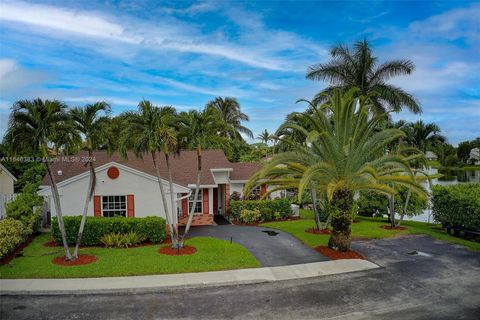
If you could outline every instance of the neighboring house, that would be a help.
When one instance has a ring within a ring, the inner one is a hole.
[[[233,163],[228,161],[223,151],[219,150],[204,150],[202,154],[202,172],[200,190],[198,198],[195,202],[192,195],[195,188],[197,168],[197,156],[195,151],[182,151],[180,155],[171,157],[172,176],[174,185],[173,190],[176,200],[174,210],[177,214],[180,224],[184,224],[191,206],[195,205],[194,225],[213,224],[213,214],[224,214],[227,209],[230,195],[235,191],[242,193],[243,185],[260,166],[255,163]],[[132,153],[128,153],[128,160],[125,160],[116,153],[110,156],[104,151],[94,152],[95,165],[97,176],[97,183],[94,197],[89,206],[88,211],[89,216],[113,216],[142,217],[156,215],[165,216],[160,192],[151,156],[145,156],[143,160],[138,158]],[[62,211],[65,216],[81,215],[84,205],[89,178],[88,166],[82,160],[88,156],[87,152],[81,152],[74,156],[58,157],[52,168],[58,187],[61,201]],[[39,194],[47,197],[51,211],[51,216],[55,216],[55,209],[51,195],[50,181],[47,175],[43,180]],[[160,167],[160,174],[167,193],[168,207],[170,208],[168,177],[164,154],[158,156]],[[266,192],[266,188],[262,185],[261,192]]]
[[[6,194],[10,195],[14,193],[14,184],[17,180],[13,175],[13,174],[8,171],[1,163],[0,166],[0,194]]]
[[[468,161],[473,164],[476,165],[480,165],[480,148],[472,148],[470,152],[469,159]]]
[[[432,161],[437,161],[438,159],[438,157],[434,152],[430,151],[426,151],[425,156],[427,160]]]

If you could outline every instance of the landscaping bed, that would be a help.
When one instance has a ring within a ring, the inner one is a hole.
[[[159,244],[129,248],[113,248],[93,247],[83,248],[79,251],[81,255],[94,255],[98,260],[87,265],[62,266],[52,263],[53,259],[64,255],[63,247],[44,247],[45,243],[51,240],[51,234],[42,234],[33,240],[23,251],[23,256],[15,258],[7,264],[0,267],[0,278],[70,278],[143,275],[210,271],[260,267],[259,263],[249,251],[239,244],[214,238],[204,237],[197,237],[186,240],[186,245],[197,248],[196,254],[177,256],[172,256],[158,253],[159,249],[169,245]]]

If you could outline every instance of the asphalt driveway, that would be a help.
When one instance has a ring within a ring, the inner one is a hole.
[[[323,261],[329,260],[327,257],[323,256],[311,248],[307,246],[289,234],[276,229],[248,226],[222,225],[216,226],[199,226],[191,229],[189,235],[191,237],[197,236],[212,237],[233,241],[242,245],[248,249],[257,259],[260,262],[262,267],[280,266],[287,265]],[[272,235],[263,231],[270,231]]]

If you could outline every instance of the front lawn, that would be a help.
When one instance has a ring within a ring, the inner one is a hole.
[[[51,239],[51,234],[42,234],[36,238],[23,251],[23,257],[17,257],[8,264],[0,267],[0,278],[68,278],[141,275],[195,272],[260,267],[259,261],[245,248],[238,244],[223,240],[205,237],[197,237],[187,240],[186,244],[197,248],[197,252],[193,255],[171,256],[159,254],[158,250],[163,245],[154,245],[125,249],[92,247],[79,250],[81,254],[89,254],[97,256],[97,262],[81,266],[60,266],[52,263],[52,259],[64,254],[62,247],[46,247],[42,245]]]
[[[381,228],[381,226],[389,225],[384,221],[386,219],[376,218],[357,217],[358,222],[352,224],[352,235],[353,239],[358,238],[386,238],[409,234],[425,234],[437,239],[456,244],[465,245],[471,250],[476,251],[480,251],[480,243],[467,240],[451,236],[444,232],[439,224],[430,224],[419,222],[409,221],[405,221],[401,224],[409,229],[405,230],[386,230]],[[329,235],[314,234],[306,233],[304,230],[315,227],[312,210],[301,210],[300,213],[302,219],[298,220],[277,222],[271,222],[262,224],[261,226],[269,227],[281,230],[291,234],[303,242],[310,247],[323,246],[328,244]]]

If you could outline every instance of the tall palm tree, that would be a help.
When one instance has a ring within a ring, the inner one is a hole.
[[[82,217],[77,236],[76,244],[73,255],[74,259],[78,257],[78,252],[81,242],[89,204],[94,194],[96,185],[96,176],[93,158],[93,151],[99,149],[106,141],[106,131],[108,122],[108,118],[104,116],[100,116],[100,112],[107,114],[110,112],[110,105],[105,102],[99,102],[92,104],[88,104],[83,108],[77,107],[70,110],[70,115],[76,130],[85,138],[83,146],[88,152],[88,160],[86,164],[89,168],[89,182]]]
[[[415,65],[409,60],[392,60],[378,65],[378,58],[374,56],[370,44],[365,40],[354,43],[352,50],[344,45],[338,45],[333,47],[330,52],[332,59],[327,62],[311,66],[306,76],[310,80],[323,80],[329,82],[329,86],[316,95],[313,102],[317,104],[326,101],[328,95],[331,95],[336,88],[344,92],[353,87],[359,88],[358,94],[364,96],[369,95],[371,98],[373,111],[382,113],[388,110],[398,112],[404,107],[414,113],[421,113],[421,107],[415,98],[410,94],[398,87],[388,84],[388,80],[396,76],[412,74]]]
[[[343,94],[337,89],[320,108],[313,106],[313,113],[302,115],[312,126],[312,130],[296,127],[304,136],[306,144],[294,144],[292,150],[276,155],[256,174],[252,178],[245,186],[245,193],[262,182],[276,186],[271,191],[293,186],[298,188],[299,199],[308,188],[325,195],[329,202],[329,208],[331,217],[332,233],[328,244],[331,249],[343,251],[349,250],[351,242],[351,224],[353,216],[353,196],[358,191],[373,191],[388,195],[396,192],[389,184],[402,185],[424,196],[424,190],[414,179],[406,157],[394,154],[385,154],[385,148],[391,142],[405,135],[400,129],[386,129],[378,131],[378,124],[385,120],[386,114],[373,116],[369,114],[371,103],[370,99],[364,97],[356,98],[358,94],[354,88]]]
[[[224,123],[224,127],[221,131],[221,134],[231,139],[237,139],[242,140],[241,134],[244,134],[253,139],[253,134],[251,130],[242,125],[242,121],[249,121],[249,117],[245,113],[241,112],[241,108],[239,102],[235,98],[231,97],[218,97],[213,100],[207,103],[206,108],[211,110],[216,110],[219,114]]]
[[[268,129],[264,129],[264,131],[257,135],[256,139],[260,140],[263,143],[267,145],[268,145],[268,142],[272,140],[272,135],[266,130]]]
[[[196,150],[197,154],[197,168],[196,185],[193,199],[198,199],[198,194],[200,189],[200,185],[202,165],[202,149],[208,145],[215,141],[218,146],[221,142],[227,138],[219,137],[217,134],[218,130],[222,125],[216,116],[216,111],[206,108],[202,111],[192,110],[188,112],[181,112],[179,116],[179,140],[183,147]],[[183,236],[180,242],[180,246],[183,246],[184,240],[190,229],[194,214],[195,206],[194,204],[190,209],[187,222]]]
[[[407,134],[406,140],[408,144],[416,148],[425,153],[428,148],[432,148],[437,146],[442,143],[446,142],[446,138],[440,134],[440,129],[438,125],[434,123],[424,123],[421,119],[416,122],[412,123],[406,123],[404,130]]]
[[[177,247],[178,234],[175,221],[175,214],[169,210],[165,189],[160,174],[158,159],[159,152],[169,153],[176,147],[177,139],[175,129],[175,109],[171,107],[160,107],[154,106],[150,101],[144,100],[138,104],[138,111],[134,112],[128,111],[121,115],[125,120],[126,125],[120,137],[119,148],[122,155],[127,158],[127,150],[132,150],[138,158],[143,158],[144,154],[149,154],[152,158],[156,173],[167,223],[169,227],[173,247]],[[173,194],[172,188],[170,193]]]
[[[5,136],[8,144],[12,149],[14,153],[21,154],[29,154],[40,155],[43,159],[50,181],[57,219],[59,229],[61,234],[66,260],[71,260],[72,258],[67,242],[59,194],[52,170],[51,170],[49,157],[57,155],[60,151],[69,150],[71,146],[78,145],[80,138],[70,121],[69,115],[66,111],[68,105],[56,100],[43,100],[39,98],[32,100],[21,100],[16,102],[13,106],[9,121],[9,125]]]

